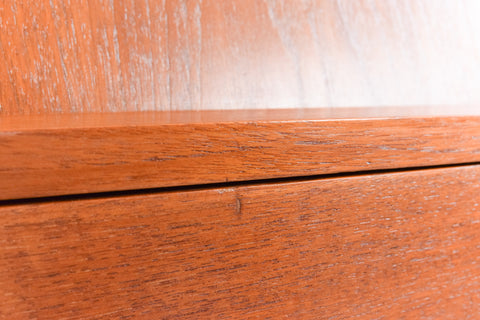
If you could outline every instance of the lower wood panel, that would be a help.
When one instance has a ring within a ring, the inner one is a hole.
[[[79,319],[90,318],[139,319],[218,318],[260,318],[381,319],[466,319],[480,316],[480,181],[480,166],[461,167],[289,183],[111,198],[0,207],[0,319]]]

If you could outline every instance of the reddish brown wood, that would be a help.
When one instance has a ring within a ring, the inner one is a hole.
[[[331,110],[304,110],[213,112],[142,113],[71,115],[43,117],[0,118],[0,199],[22,198],[212,183],[384,169],[439,165],[480,161],[480,116],[430,116],[404,116],[409,113],[400,108],[396,115],[392,108],[389,117],[377,117],[382,109],[364,109],[356,110],[356,116],[348,118],[349,109],[335,112]]]
[[[400,1],[368,0],[327,0],[307,1],[285,0],[143,0],[87,1],[53,0],[25,0],[21,1],[2,1],[0,15],[0,114],[14,114],[117,111],[297,107],[480,103],[480,61],[479,8],[477,0],[406,0]]]
[[[155,318],[174,319],[183,318],[262,318],[347,319],[400,318],[459,319],[478,318],[480,314],[480,234],[478,230],[480,219],[480,166],[467,166],[457,168],[425,170],[300,182],[156,194],[115,198],[7,206],[0,209],[0,318],[14,319]]]

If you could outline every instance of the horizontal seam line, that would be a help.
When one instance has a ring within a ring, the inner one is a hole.
[[[316,180],[369,176],[397,173],[403,173],[435,169],[442,169],[480,165],[480,162],[467,162],[462,163],[428,166],[421,166],[386,169],[356,171],[335,173],[311,175],[275,178],[257,179],[248,180],[188,185],[127,190],[108,191],[102,192],[60,195],[41,197],[0,200],[0,206],[8,206],[32,204],[38,204],[50,202],[61,202],[87,200],[106,198],[119,198],[138,195],[146,195],[161,194],[175,192],[185,192],[249,186],[267,185],[285,183],[306,182]]]

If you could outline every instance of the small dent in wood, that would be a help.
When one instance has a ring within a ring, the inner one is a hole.
[[[235,192],[236,205],[236,209],[235,213],[236,213],[238,219],[240,219],[242,215],[242,200],[238,193],[239,192]]]

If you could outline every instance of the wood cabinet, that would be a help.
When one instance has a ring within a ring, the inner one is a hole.
[[[25,0],[0,3],[0,319],[475,319],[480,318],[480,233],[480,192],[480,49],[478,0],[419,0],[307,0],[121,0],[103,1]]]

